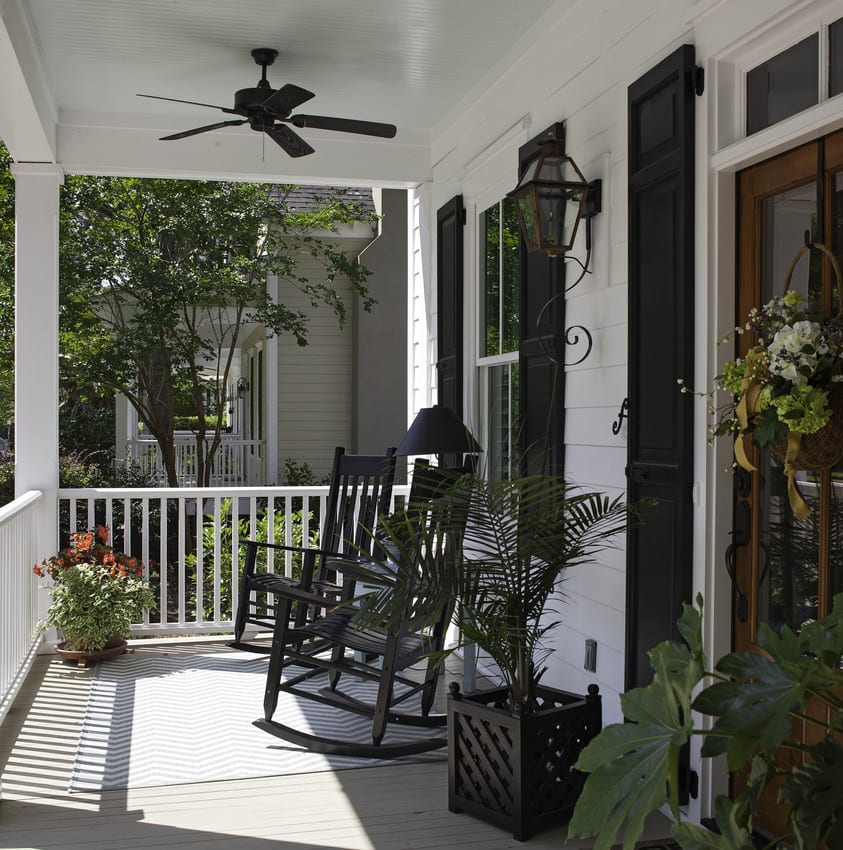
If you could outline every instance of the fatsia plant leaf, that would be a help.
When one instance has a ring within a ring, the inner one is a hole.
[[[800,677],[798,667],[793,671],[753,651],[727,654],[717,665],[717,671],[732,677],[733,681],[715,683],[700,693],[694,701],[693,709],[717,718],[704,747],[704,755],[713,755],[723,752],[723,743],[727,741],[728,764],[731,771],[740,770],[758,746],[772,752],[787,738],[791,730],[791,712],[805,702],[807,692],[804,677]]]
[[[607,850],[612,847],[616,834],[626,821],[624,850],[630,850],[642,833],[647,816],[665,802],[672,731],[661,725],[649,723],[631,723],[608,726],[584,749],[574,768],[590,772],[569,825],[569,838],[583,838],[599,835],[593,850]]]
[[[720,833],[711,831],[703,827],[685,822],[675,824],[672,829],[672,835],[684,850],[755,850],[755,845],[752,839],[747,808],[738,801],[733,801],[725,796],[719,796],[715,802],[715,819]]]
[[[784,781],[780,793],[780,801],[792,807],[791,822],[797,850],[812,850],[820,845],[820,840],[831,826],[834,839],[830,837],[826,844],[830,848],[843,846],[840,842],[843,837],[843,744],[832,738],[827,738],[808,750],[808,760],[794,767]]]
[[[840,660],[843,655],[843,594],[836,594],[833,599],[831,612],[823,619],[806,625],[801,630],[799,635],[803,652],[810,652],[816,655],[825,664],[830,667],[839,669]]]
[[[679,751],[689,738],[692,728],[690,707],[693,690],[705,673],[701,645],[701,612],[685,604],[682,617],[683,632],[690,642],[684,646],[671,641],[662,642],[649,653],[655,676],[649,685],[629,691],[621,696],[623,714],[631,722],[607,726],[584,750],[574,767],[589,774],[569,826],[569,836],[582,838],[598,835],[595,850],[610,848],[619,829],[624,826],[624,850],[630,850],[641,836],[646,818],[661,806],[669,796],[676,807]]]

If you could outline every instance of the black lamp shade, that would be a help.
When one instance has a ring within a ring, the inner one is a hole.
[[[397,449],[396,454],[400,456],[416,455],[477,453],[483,450],[457,415],[448,407],[434,405],[433,407],[421,409]]]

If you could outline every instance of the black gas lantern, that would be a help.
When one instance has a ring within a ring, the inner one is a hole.
[[[522,235],[529,252],[542,252],[550,256],[561,256],[571,250],[575,240],[580,220],[598,212],[600,203],[600,181],[588,182],[572,158],[564,154],[564,125],[558,122],[535,140],[540,147],[540,152],[526,164],[517,187],[507,195],[516,201]]]

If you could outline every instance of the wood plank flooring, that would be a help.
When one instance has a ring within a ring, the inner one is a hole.
[[[7,850],[92,850],[159,848],[182,850],[240,850],[332,848],[339,850],[424,850],[434,848],[493,850],[526,846],[534,850],[577,850],[590,844],[566,841],[565,827],[547,831],[522,844],[504,830],[447,810],[447,764],[440,762],[102,792],[71,794],[67,791],[90,687],[91,670],[72,668],[50,654],[39,656],[0,732],[0,770],[2,774],[2,801],[0,805],[0,848]],[[221,644],[204,642],[167,644],[166,652],[226,651]],[[648,837],[659,838],[669,834],[668,822],[660,817],[651,821]],[[137,652],[157,652],[161,649],[143,641]]]

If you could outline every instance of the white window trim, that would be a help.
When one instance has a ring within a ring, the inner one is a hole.
[[[746,158],[736,151],[761,147],[768,151],[776,141],[785,149],[817,135],[815,111],[825,106],[829,114],[839,114],[841,95],[828,97],[829,70],[828,31],[830,24],[843,17],[843,11],[836,0],[825,0],[817,3],[805,4],[773,19],[763,29],[753,31],[719,52],[709,63],[710,80],[705,84],[708,89],[717,93],[716,108],[712,113],[715,123],[715,149],[725,157],[727,150],[733,149],[732,158],[742,162]],[[748,137],[746,131],[747,96],[746,81],[748,72],[816,33],[819,33],[818,64],[818,104]],[[772,156],[778,151],[773,149],[768,155]],[[754,141],[761,138],[760,146]]]

